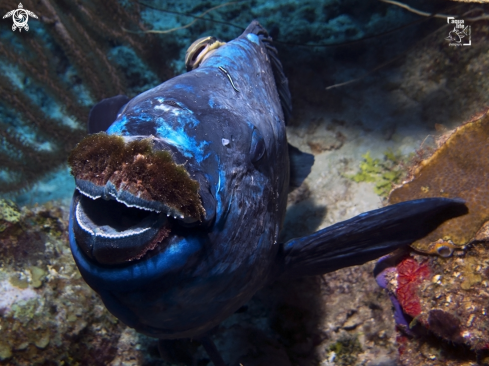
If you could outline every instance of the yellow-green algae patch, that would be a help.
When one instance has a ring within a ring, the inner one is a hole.
[[[32,285],[34,288],[38,288],[42,285],[42,281],[43,281],[47,274],[47,272],[41,268],[36,266],[33,266],[29,268],[31,275],[31,281]]]
[[[10,200],[1,199],[0,202],[0,220],[4,220],[9,222],[14,223],[18,222],[21,215],[15,204],[15,203]]]
[[[355,175],[344,175],[348,178],[356,182],[371,182],[375,183],[374,192],[380,196],[386,197],[392,189],[393,185],[399,183],[403,175],[402,169],[401,168],[405,162],[405,160],[398,152],[397,154],[389,150],[384,153],[384,160],[371,158],[369,150],[366,154],[362,155],[363,160],[360,164],[360,169]]]
[[[0,232],[2,232],[6,229],[14,224],[18,223],[21,216],[21,213],[15,204],[12,200],[0,199]]]
[[[122,188],[134,195],[146,200],[162,202],[168,206],[176,209],[183,214],[200,220],[205,212],[200,200],[199,189],[199,183],[191,178],[184,166],[175,163],[170,153],[166,151],[153,151],[151,139],[136,140],[126,143],[122,136],[110,135],[102,132],[87,136],[79,143],[71,153],[68,160],[72,175],[77,179],[87,180],[102,187],[110,180],[118,190]]]
[[[448,242],[452,241],[455,246],[463,246],[473,239],[475,235],[489,218],[489,115],[487,111],[475,118],[455,130],[441,147],[429,158],[421,162],[413,171],[413,178],[409,181],[391,192],[388,202],[392,204],[409,200],[433,197],[460,198],[464,199],[469,210],[468,214],[446,221],[430,234],[412,244],[413,248],[420,251],[430,253],[436,252],[436,242],[441,239]]]

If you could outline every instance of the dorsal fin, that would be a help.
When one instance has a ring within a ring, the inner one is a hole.
[[[273,73],[284,116],[285,123],[286,125],[292,114],[292,109],[291,96],[288,85],[288,80],[283,71],[282,65],[278,57],[278,51],[273,45],[273,39],[257,20],[253,20],[246,29],[243,34],[247,34],[252,33],[257,35],[266,47],[267,53],[270,59]]]
[[[299,187],[308,175],[310,174],[312,166],[314,163],[314,156],[311,154],[302,152],[297,148],[288,143],[288,150],[290,166],[290,182],[289,184],[291,188]]]
[[[124,95],[120,95],[105,99],[104,99],[92,107],[89,115],[88,126],[88,133],[92,134],[104,131],[106,131],[110,126],[117,118],[117,116],[122,107],[129,102],[130,98]]]

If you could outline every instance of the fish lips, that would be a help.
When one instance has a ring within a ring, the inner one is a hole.
[[[204,174],[196,169],[192,169],[192,175],[199,183],[199,195],[206,214],[199,220],[188,216],[162,202],[148,199],[137,192],[131,192],[122,186],[118,188],[110,180],[104,185],[99,185],[89,180],[75,179],[76,189],[73,200],[73,210],[72,214],[73,230],[77,244],[88,257],[102,265],[117,265],[135,261],[150,257],[164,250],[169,239],[172,227],[176,226],[190,229],[197,227],[207,229],[214,221],[216,209],[216,200],[210,191],[209,184]],[[176,159],[178,152],[168,148]],[[188,164],[187,169],[192,167]]]
[[[111,265],[120,264],[140,259],[161,245],[164,240],[171,233],[171,224],[165,214],[142,210],[128,207],[114,200],[106,200],[102,198],[94,200],[75,191],[73,202],[73,210],[72,217],[74,234],[78,245],[86,255],[100,264]]]

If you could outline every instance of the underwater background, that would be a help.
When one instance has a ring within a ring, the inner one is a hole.
[[[138,334],[115,319],[80,277],[68,248],[67,218],[74,182],[66,163],[69,152],[85,135],[89,108],[102,99],[119,94],[134,96],[183,72],[186,48],[197,38],[210,35],[226,41],[236,38],[253,19],[258,19],[273,37],[288,79],[293,101],[293,117],[287,128],[289,142],[303,151],[316,155],[312,172],[303,185],[290,194],[288,211],[282,236],[286,241],[382,206],[393,184],[400,184],[413,164],[437,147],[437,137],[457,127],[489,106],[489,40],[488,5],[447,1],[408,1],[413,9],[463,18],[471,28],[470,46],[452,46],[447,38],[453,27],[445,17],[422,16],[395,4],[372,0],[276,1],[70,1],[42,0],[21,2],[39,18],[29,17],[29,30],[12,31],[12,17],[0,20],[0,278],[0,365],[174,365],[185,362],[196,365],[210,364],[198,343],[176,341],[165,361],[159,358],[156,340]],[[386,365],[410,364],[398,354],[399,341],[388,295],[374,282],[372,262],[363,266],[348,268],[322,276],[275,284],[260,291],[248,304],[222,324],[213,336],[229,365]],[[420,343],[410,351],[417,353],[416,365],[473,365],[489,363],[488,353],[461,346],[446,347],[452,343],[434,337],[429,343]],[[2,16],[20,5],[15,1],[0,2]],[[483,336],[489,338],[489,328]]]

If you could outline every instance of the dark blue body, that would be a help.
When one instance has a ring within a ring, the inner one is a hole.
[[[285,212],[289,177],[289,165],[284,120],[267,52],[257,35],[249,33],[221,47],[196,70],[174,78],[136,97],[126,105],[118,119],[112,124],[106,133],[127,136],[153,136],[178,150],[177,162],[185,164],[192,177],[198,176],[202,187],[206,185],[215,202],[215,221],[206,229],[173,230],[168,248],[157,255],[119,268],[101,266],[87,258],[78,247],[72,229],[70,229],[70,243],[76,261],[84,278],[101,296],[108,309],[127,324],[148,335],[161,338],[191,337],[207,331],[234,312],[267,282],[279,247],[277,240]],[[266,151],[258,162],[253,163],[250,151],[258,139],[264,141]],[[239,92],[233,88],[227,76],[219,70],[219,66],[227,70]]]
[[[252,22],[243,35],[219,48],[195,70],[172,79],[132,99],[120,111],[111,104],[109,110],[118,111],[106,133],[123,136],[126,141],[150,138],[154,148],[170,152],[175,162],[184,166],[190,177],[199,183],[199,196],[206,213],[200,221],[170,212],[156,212],[157,220],[147,216],[134,226],[121,233],[118,224],[97,226],[97,207],[117,207],[120,201],[131,221],[143,211],[155,206],[120,187],[121,194],[104,195],[102,186],[75,178],[77,186],[70,213],[70,243],[74,258],[84,279],[101,297],[109,310],[126,324],[147,335],[159,338],[199,338],[248,301],[257,290],[281,276],[290,278],[325,273],[339,268],[362,263],[388,253],[425,235],[446,219],[467,212],[462,201],[435,198],[407,202],[368,212],[305,237],[292,240],[285,244],[277,243],[285,212],[290,179],[300,184],[309,171],[314,159],[287,145],[283,110],[290,112],[290,94],[277,55],[265,30],[256,22]],[[156,246],[136,259],[130,258],[125,262],[110,261],[110,250],[125,250],[146,221],[152,225],[162,222],[172,231]],[[93,245],[101,245],[108,263],[102,263],[90,253]],[[102,228],[115,237],[107,239],[100,234]],[[113,202],[112,206],[105,206],[104,200]],[[109,125],[105,119],[100,125]]]

